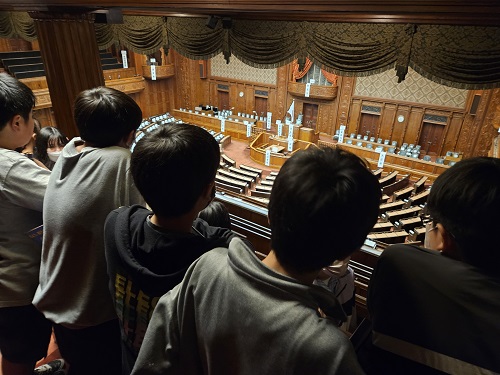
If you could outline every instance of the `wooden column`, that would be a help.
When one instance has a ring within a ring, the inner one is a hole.
[[[95,33],[92,14],[69,14],[34,12],[29,15],[36,21],[35,22],[42,59],[44,63],[45,71],[53,109],[58,128],[69,138],[79,135],[73,116],[73,105],[75,97],[83,90],[99,86],[104,86],[104,80]]]

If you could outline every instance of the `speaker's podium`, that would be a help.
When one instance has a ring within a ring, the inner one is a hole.
[[[312,143],[317,143],[317,142],[319,138],[319,133],[315,133],[314,129],[302,126],[299,129],[299,139],[305,141]]]

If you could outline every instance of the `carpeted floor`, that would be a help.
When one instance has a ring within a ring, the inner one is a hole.
[[[250,157],[250,149],[247,141],[244,141],[235,139],[231,139],[231,143],[224,148],[223,152],[229,157],[237,162],[237,166],[244,164],[256,168],[263,170],[264,177],[268,175],[272,171],[278,171],[279,169],[269,167],[259,163],[253,161]],[[328,142],[332,142],[332,137],[324,134],[320,134],[320,140]]]
[[[227,156],[236,161],[238,167],[241,164],[260,169],[263,171],[263,177],[267,176],[271,171],[278,171],[279,169],[272,168],[259,163],[253,161],[250,157],[250,149],[247,141],[244,141],[232,139],[230,144],[226,146],[223,151]]]

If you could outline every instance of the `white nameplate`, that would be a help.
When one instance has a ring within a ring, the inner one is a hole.
[[[346,126],[345,125],[341,125],[340,128],[339,132],[338,141],[339,143],[343,143]]]
[[[267,149],[265,155],[265,165],[268,166],[270,165],[271,150],[269,149]]]
[[[310,95],[311,83],[307,83],[306,85],[305,92],[305,97],[309,97]]]
[[[386,152],[381,152],[379,156],[378,165],[377,163],[378,168],[383,168],[385,160],[386,154]]]
[[[246,136],[249,137],[251,136],[251,130],[252,126],[251,124],[247,124],[246,129]]]
[[[124,68],[128,68],[127,51],[125,50],[121,50],[122,60],[123,69]]]
[[[272,113],[273,112],[267,112],[266,128],[269,129],[271,129]]]
[[[287,150],[291,152],[292,150],[293,152],[294,139],[292,138],[288,138],[288,146]]]
[[[278,136],[281,137],[283,132],[283,123],[282,125],[281,120],[278,124]]]
[[[220,120],[221,124],[221,132],[225,132],[225,118],[221,118]]]
[[[151,72],[151,80],[156,80],[156,65],[152,65],[150,66]]]
[[[293,140],[294,126],[293,124],[289,124],[288,133],[288,138],[292,138]]]

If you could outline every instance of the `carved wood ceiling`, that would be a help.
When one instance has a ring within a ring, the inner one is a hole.
[[[384,1],[374,0],[314,0],[310,1],[296,0],[271,1],[265,0],[217,0],[209,1],[123,0],[0,0],[0,10],[15,11],[28,11],[33,10],[54,12],[87,11],[118,8],[125,14],[167,16],[197,15],[202,16],[212,15],[251,19],[270,20],[345,22],[407,23],[428,24],[471,25],[500,26],[500,0],[388,0]]]

